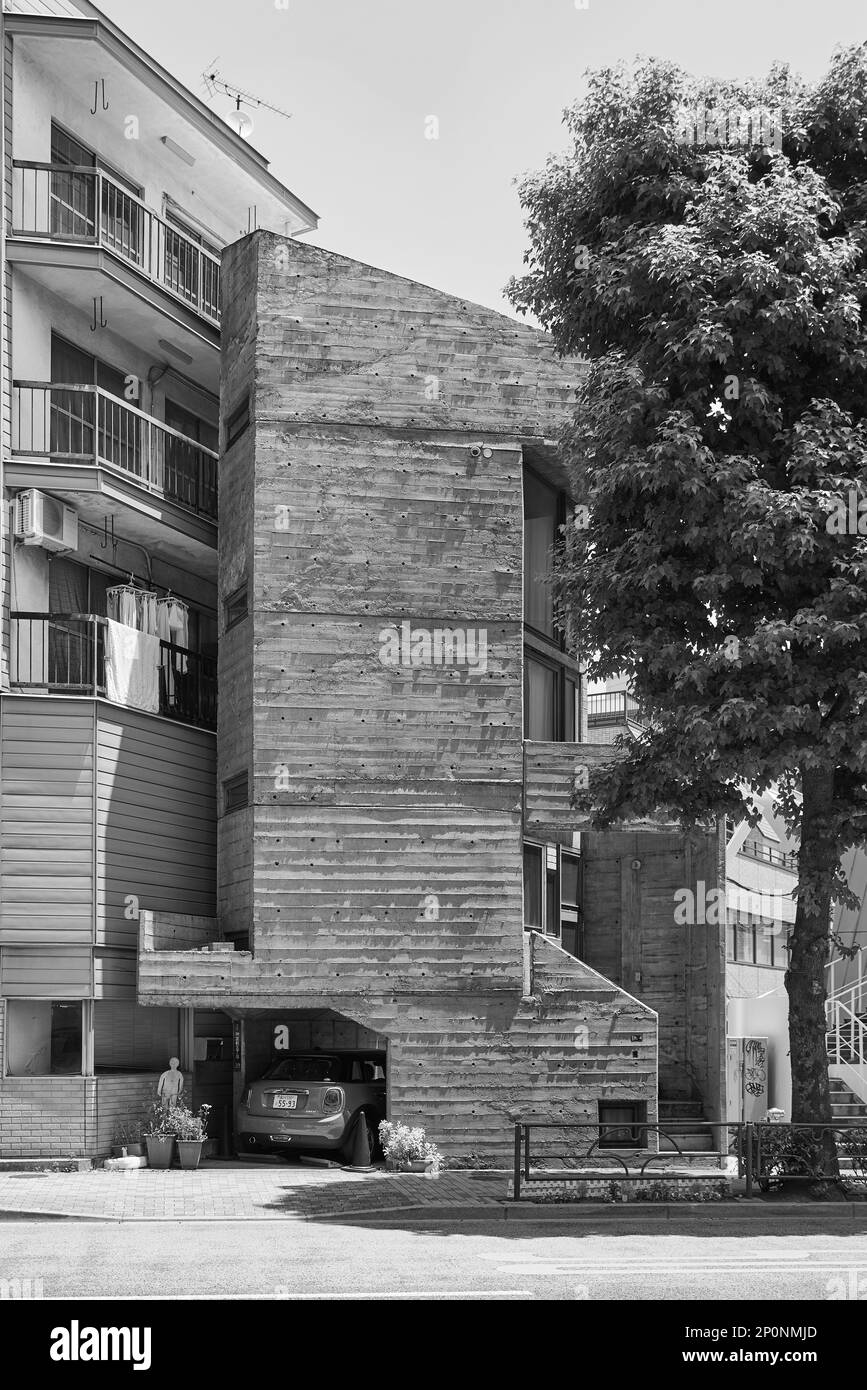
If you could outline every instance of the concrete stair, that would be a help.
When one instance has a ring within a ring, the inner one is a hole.
[[[701,1122],[705,1119],[701,1102],[691,1101],[667,1100],[660,1098],[658,1104],[659,1126],[668,1132],[659,1136],[659,1152],[677,1152],[678,1148],[685,1154],[715,1153],[714,1135],[712,1131],[703,1127]]]
[[[867,1126],[867,1106],[856,1097],[848,1085],[841,1079],[832,1077],[830,1080],[832,1116],[835,1121],[863,1121]]]

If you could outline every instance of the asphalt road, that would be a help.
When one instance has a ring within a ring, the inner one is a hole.
[[[756,1234],[755,1224],[708,1218],[679,1225],[675,1233],[653,1228],[569,1227],[525,1223],[507,1230],[507,1223],[448,1223],[411,1229],[297,1221],[146,1222],[0,1221],[0,1299],[9,1298],[14,1282],[27,1280],[45,1298],[126,1298],[207,1297],[271,1299],[396,1299],[623,1300],[728,1299],[741,1301],[867,1299],[867,1233],[845,1229],[810,1234],[777,1227],[773,1234]],[[0,1329],[14,1306],[6,1301],[0,1309]]]

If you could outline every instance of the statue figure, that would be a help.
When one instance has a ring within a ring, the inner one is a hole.
[[[169,1062],[169,1068],[160,1075],[157,1087],[157,1095],[164,1109],[172,1108],[179,1100],[184,1088],[184,1080],[183,1075],[179,1070],[179,1058],[173,1055]]]

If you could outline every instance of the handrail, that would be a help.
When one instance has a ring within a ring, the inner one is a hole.
[[[13,159],[13,237],[44,237],[53,241],[99,245],[219,327],[221,316],[220,296],[221,264],[219,257],[151,208],[137,195],[101,168]],[[83,198],[74,196],[76,188],[93,189]]]
[[[37,691],[43,694],[74,693],[98,697],[105,695],[106,630],[109,620],[103,615],[88,613],[56,613],[13,611],[11,617],[10,660],[10,687],[16,690]],[[159,711],[162,716],[207,729],[215,730],[217,706],[216,662],[213,658],[160,638]]]
[[[864,966],[867,961],[867,950],[860,946],[853,957],[836,956],[826,962],[825,968],[826,976],[826,995],[828,999],[841,996],[851,990],[856,990],[860,995],[860,1002],[854,1007],[857,1014],[867,1012],[867,971]],[[837,968],[843,966],[850,967],[853,962],[857,963],[857,973],[854,981],[846,982],[839,986],[836,985]]]
[[[16,378],[13,384],[15,388],[86,393],[105,398],[110,402],[120,406],[127,412],[135,415],[147,423],[158,427],[161,432],[174,436],[184,443],[190,445],[215,460],[219,461],[219,453],[211,449],[137,407],[102,387],[87,383],[70,383],[21,380]]]
[[[13,381],[12,451],[23,456],[92,461],[95,465],[116,469],[136,483],[214,521],[217,517],[218,453],[105,389],[91,383]]]

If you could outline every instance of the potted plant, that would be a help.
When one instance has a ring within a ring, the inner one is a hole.
[[[155,1168],[170,1168],[173,1156],[175,1141],[174,1131],[170,1124],[170,1112],[158,1102],[154,1102],[150,1107],[143,1131],[149,1166]]]
[[[117,1120],[115,1126],[112,1153],[112,1157],[141,1157],[146,1152],[142,1134],[143,1123],[141,1118],[129,1113],[126,1117]]]
[[[388,1169],[392,1171],[427,1173],[432,1176],[438,1175],[442,1157],[436,1146],[427,1140],[423,1129],[383,1120],[379,1126],[379,1136]]]
[[[211,1107],[203,1103],[196,1112],[191,1111],[183,1101],[179,1101],[168,1111],[168,1121],[177,1144],[181,1167],[187,1169],[196,1169],[199,1165],[203,1145],[207,1135],[207,1122]]]

